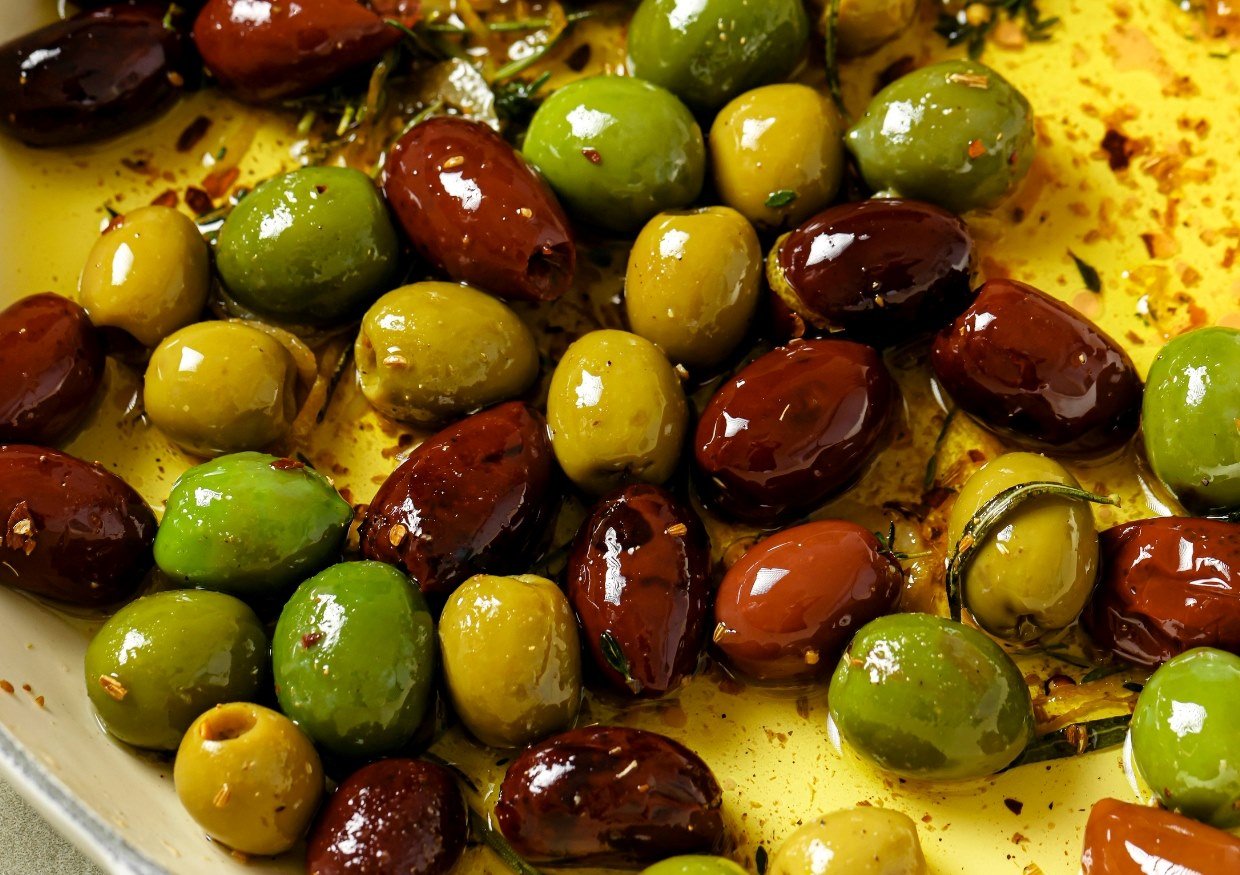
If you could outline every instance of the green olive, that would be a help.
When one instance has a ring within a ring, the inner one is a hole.
[[[210,266],[207,246],[194,222],[173,208],[149,205],[125,214],[120,224],[103,234],[92,247],[80,280],[80,300],[95,325],[121,328],[147,347],[155,347],[164,337],[196,320],[205,308],[210,282]]]
[[[1099,542],[1089,504],[1073,498],[1050,495],[1031,499],[1012,510],[999,527],[976,552],[964,575],[962,600],[981,627],[1000,638],[1017,641],[1033,641],[1048,631],[1061,630],[1074,622],[1088,602],[1098,572]],[[967,523],[985,503],[1008,488],[1030,482],[1052,482],[1080,488],[1075,478],[1057,462],[1034,453],[1008,453],[987,463],[970,477],[958,496],[949,518],[948,544],[957,545]]]
[[[501,301],[468,286],[439,282],[423,282],[398,288],[379,299],[365,315],[355,346],[358,382],[366,399],[382,413],[394,419],[426,425],[435,424],[477,408],[514,398],[529,388],[539,373],[539,359],[534,336],[519,316]]]
[[[710,207],[694,211],[661,213],[649,222],[639,234],[629,255],[624,302],[632,332],[659,345],[670,360],[694,368],[708,368],[724,361],[744,337],[758,300],[762,273],[762,254],[756,233],[742,215],[727,207]]]
[[[909,25],[917,9],[918,0],[840,0],[836,30],[839,49],[842,55],[852,57],[867,54],[893,39]],[[829,1],[824,8],[823,19],[825,27],[830,11]]]
[[[771,859],[768,875],[927,875],[928,871],[914,822],[905,814],[887,809],[874,807],[859,807],[826,814],[803,826],[786,839]]]
[[[654,864],[643,870],[641,875],[747,875],[746,870],[735,862],[723,857],[700,855],[683,855],[670,858]]]
[[[671,476],[678,460],[687,427],[688,407],[680,381],[666,357],[648,340],[620,330],[599,330],[587,334],[569,346],[552,377],[546,410],[553,448],[562,469],[574,483],[588,492],[599,494],[633,480],[660,484]]]
[[[721,110],[709,132],[715,184],[723,201],[759,227],[773,229],[797,225],[829,205],[839,190],[845,163],[842,120],[831,101],[813,88],[798,84],[778,84],[752,90],[736,98]]]

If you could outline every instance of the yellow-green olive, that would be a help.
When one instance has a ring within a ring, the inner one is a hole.
[[[758,299],[763,257],[757,235],[746,218],[728,207],[711,207],[687,212],[663,212],[652,219],[639,234],[629,256],[625,292],[625,307],[632,331],[658,345],[671,361],[694,367],[709,367],[723,361],[744,337]]]
[[[925,875],[928,871],[914,822],[905,814],[877,807],[860,807],[826,814],[800,828],[785,840],[771,860],[768,875]]]
[[[909,25],[917,8],[918,0],[840,0],[836,30],[836,36],[841,54],[852,57],[869,53],[893,39]],[[823,20],[825,29],[830,11],[829,1],[824,7]]]

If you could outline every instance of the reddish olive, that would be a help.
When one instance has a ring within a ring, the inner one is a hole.
[[[572,862],[595,865],[642,865],[680,854],[710,854],[722,851],[725,839],[721,810],[721,788],[709,767],[696,754],[674,741],[656,733],[630,728],[594,726],[563,733],[526,750],[511,763],[502,783],[495,813],[501,832],[519,855],[533,862]]]
[[[1122,802],[1114,799],[1103,799],[1094,804],[1085,828],[1084,847],[1081,859],[1082,875],[1144,875],[1148,873],[1240,873],[1240,839],[1229,833],[1175,813],[1158,808]]]
[[[1113,339],[1070,307],[1028,285],[1010,280],[991,280],[981,287],[972,305],[934,339],[930,362],[937,378],[960,408],[1001,434],[1029,448],[1092,455],[1118,447],[1132,436],[1138,424],[1143,385],[1130,358]]]
[[[799,517],[854,482],[878,448],[895,406],[897,388],[875,349],[859,344],[835,339],[795,342],[760,357],[721,387],[707,405],[698,424],[695,439],[695,460],[704,497],[729,517],[760,525],[770,525]]]
[[[575,268],[576,251],[566,216],[547,184],[501,136],[483,123],[443,115],[429,119],[411,128],[398,142],[388,158],[382,187],[408,237],[423,257],[454,280],[474,285],[508,299],[546,301],[558,298],[569,288]]]

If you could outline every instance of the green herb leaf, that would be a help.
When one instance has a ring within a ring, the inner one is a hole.
[[[498,830],[492,828],[486,818],[471,806],[469,808],[469,817],[471,829],[477,838],[490,849],[517,875],[543,875],[540,871],[520,857]]]
[[[1098,272],[1094,267],[1077,256],[1072,250],[1068,250],[1068,254],[1071,258],[1076,266],[1087,289],[1094,293],[1099,293],[1102,289],[1102,285],[1100,276]]]
[[[1138,682],[1132,681],[1127,681],[1122,686],[1127,690],[1138,694],[1143,693],[1144,685]]]
[[[1030,743],[1018,758],[1002,771],[1006,771],[1023,765],[1078,756],[1084,753],[1117,746],[1123,744],[1131,718],[1130,714],[1073,724],[1042,736]]]
[[[923,489],[928,491],[934,486],[937,474],[940,453],[949,430],[957,414],[957,408],[952,408],[947,414],[936,438],[931,456],[927,463],[923,479]]]
[[[975,0],[954,14],[941,13],[933,29],[948,42],[949,46],[965,45],[971,58],[978,59],[985,49],[988,36],[1000,20],[1001,13],[1013,20],[1023,17],[1023,32],[1027,40],[1035,43],[1050,39],[1050,29],[1061,22],[1057,16],[1043,18],[1038,5],[1039,0]],[[987,8],[989,15],[977,24],[970,23],[966,9],[981,5]]]
[[[765,206],[769,208],[776,209],[790,205],[797,200],[798,194],[794,191],[786,189],[771,192],[765,202]]]
[[[1080,683],[1085,684],[1093,682],[1122,672],[1126,670],[1124,666],[1116,665],[1097,665],[1083,676]]]
[[[514,79],[496,84],[493,89],[496,113],[508,125],[524,125],[533,115],[540,101],[535,97],[551,77],[550,71],[546,71],[533,80]]]
[[[618,640],[610,630],[604,630],[600,636],[600,647],[606,664],[623,677],[625,683],[634,694],[640,693],[643,685],[632,676],[629,663]]]
[[[844,118],[848,117],[842,93],[839,68],[838,51],[838,24],[841,0],[829,0],[827,11],[825,34],[825,70],[828,89],[833,101]]]

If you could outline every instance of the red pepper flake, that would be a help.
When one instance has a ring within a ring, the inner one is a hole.
[[[590,147],[586,147],[581,150],[583,156],[593,164],[598,165],[602,163],[602,155],[595,149]]]
[[[175,207],[179,201],[178,195],[174,189],[167,189],[151,201],[151,205],[156,206],[170,207]]]
[[[212,199],[221,199],[227,194],[239,177],[240,169],[236,165],[228,168],[208,174],[202,181],[202,187]]]
[[[182,131],[176,143],[176,150],[183,153],[188,152],[196,146],[206,135],[213,123],[211,119],[205,116],[199,115]]]
[[[984,143],[979,139],[974,139],[969,143],[968,150],[968,157],[975,159],[981,157],[986,151]]]
[[[15,691],[13,685],[8,680],[0,679],[0,691],[12,695]]]
[[[7,549],[20,550],[28,556],[33,552],[36,546],[36,537],[37,531],[34,519],[29,510],[27,502],[23,500],[14,507],[10,515],[6,526],[3,544]]]
[[[301,639],[301,644],[303,648],[308,649],[314,646],[321,641],[323,637],[322,633],[318,631],[314,631],[303,635]]]
[[[204,190],[200,188],[191,186],[187,188],[185,195],[185,202],[195,214],[202,215],[209,212],[214,208],[214,203],[210,195]]]
[[[22,690],[28,693],[32,693],[32,686],[28,683],[23,683],[21,687]]]
[[[40,708],[45,708],[45,700],[44,696],[40,695],[34,698],[35,704]]]
[[[1020,815],[1023,810],[1023,802],[1009,797],[1004,799],[1004,804],[1013,814]]]
[[[296,460],[285,458],[281,458],[271,463],[270,467],[275,470],[284,471],[304,469],[305,465],[301,462]]]

